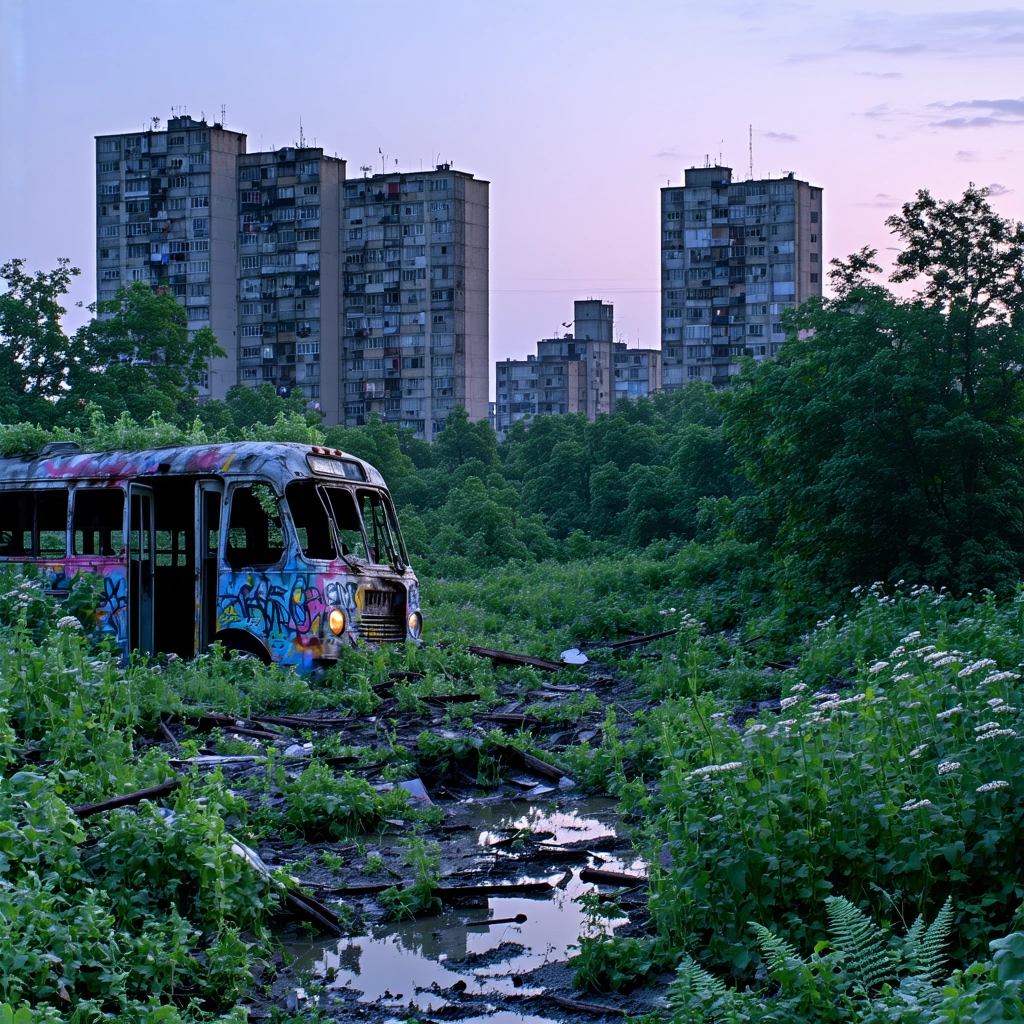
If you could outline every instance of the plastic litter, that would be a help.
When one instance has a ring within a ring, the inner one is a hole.
[[[409,806],[427,807],[434,806],[420,778],[415,778],[397,783],[398,788],[405,789],[410,795]],[[384,783],[373,786],[379,792],[389,792],[393,790],[396,784],[392,783]]]
[[[577,648],[572,648],[561,652],[561,661],[566,664],[580,665],[588,663],[589,657]]]

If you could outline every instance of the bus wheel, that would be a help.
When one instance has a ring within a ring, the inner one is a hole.
[[[267,665],[271,664],[272,660],[266,647],[257,639],[249,634],[239,631],[226,631],[218,635],[215,639],[221,643],[226,660],[240,660],[246,658],[254,658]]]

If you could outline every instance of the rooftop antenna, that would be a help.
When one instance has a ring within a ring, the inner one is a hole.
[[[359,169],[363,173],[365,179],[368,175],[374,168],[370,165],[361,165]]]
[[[752,124],[748,126],[748,137],[749,159],[749,172],[748,176],[751,181],[754,177],[753,168],[752,130]]]
[[[301,115],[300,116],[300,122],[299,145],[300,150],[305,148],[305,143],[304,134]]]
[[[222,128],[226,128],[226,104],[222,104],[221,109],[221,124]]]

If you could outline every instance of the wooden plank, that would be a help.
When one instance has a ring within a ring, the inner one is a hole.
[[[510,652],[484,648],[475,645],[466,647],[469,652],[490,659],[494,664],[517,665],[537,668],[548,671],[562,671],[565,666],[561,664],[542,659]]]
[[[155,786],[114,797],[96,804],[76,806],[72,809],[76,816],[83,818],[125,806],[136,804],[145,799],[154,800],[167,795],[174,791],[180,784],[180,779],[174,778]]]
[[[581,881],[623,886],[634,887],[647,884],[648,878],[616,871],[586,867],[582,870],[580,875]]]

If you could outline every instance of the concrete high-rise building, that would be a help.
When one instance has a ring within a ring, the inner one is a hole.
[[[325,155],[321,148],[292,148],[242,155],[237,160],[238,213],[238,326],[239,382],[245,385],[273,384],[279,393],[300,396],[319,404],[332,424],[336,422],[339,399],[339,335],[340,295],[339,222],[346,161]]]
[[[501,438],[515,421],[531,420],[535,415],[561,415],[582,412],[593,422],[600,413],[612,413],[617,399],[642,397],[660,390],[661,354],[659,350],[631,349],[624,343],[613,341],[613,305],[599,300],[579,300],[575,302],[574,334],[537,341],[537,353],[522,360],[507,359],[496,364],[497,400],[494,404],[493,427]]]
[[[489,183],[443,164],[430,171],[413,174],[386,173],[345,181],[341,229],[343,269],[342,350],[340,373],[340,409],[323,411],[348,425],[361,425],[371,413],[415,431],[417,436],[430,442],[442,428],[450,411],[461,404],[472,420],[487,419],[489,350],[488,277]]]
[[[237,218],[236,159],[246,151],[246,135],[186,116],[171,118],[163,131],[155,120],[151,131],[96,136],[97,208],[97,296],[99,300],[112,299],[120,286],[143,281],[174,296],[186,309],[189,329],[211,328],[226,356],[211,359],[201,394],[220,399],[237,380],[236,225]]]
[[[758,361],[775,355],[785,336],[779,317],[786,310],[822,292],[822,189],[793,177],[733,182],[731,167],[686,168],[684,185],[661,189],[662,241],[662,382],[665,390],[674,390],[697,379],[721,386],[740,371],[739,359],[748,355]]]

